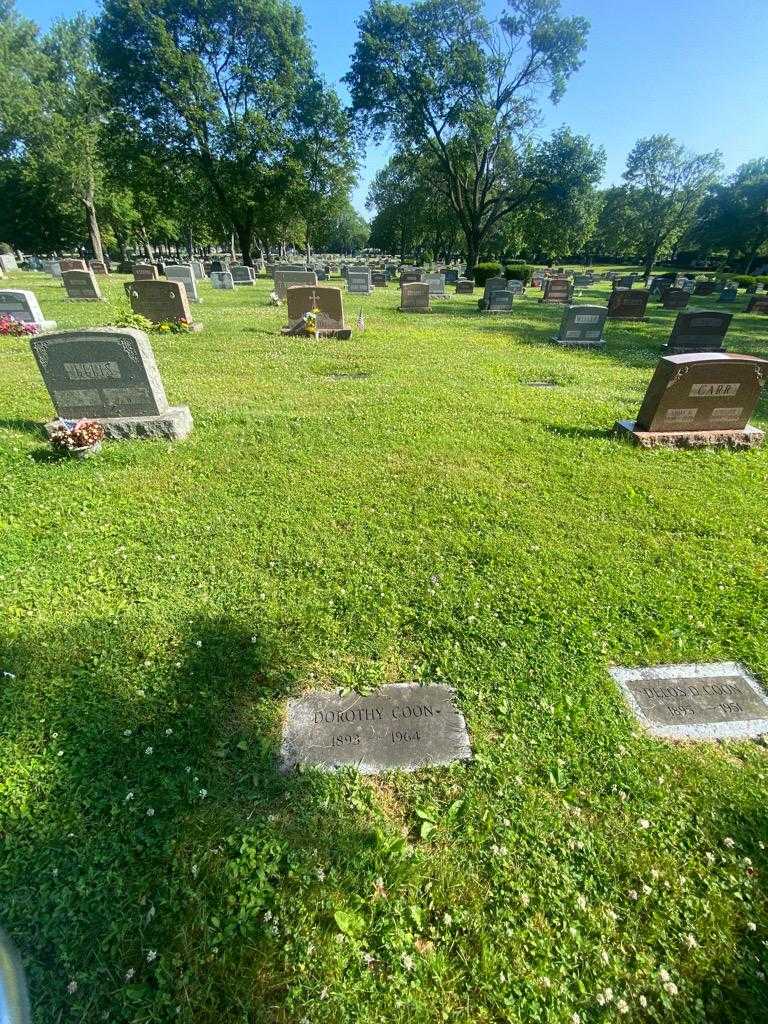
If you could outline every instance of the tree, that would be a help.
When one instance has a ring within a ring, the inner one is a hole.
[[[661,252],[672,251],[692,226],[700,203],[720,172],[722,167],[719,153],[691,154],[668,135],[655,135],[638,141],[628,156],[624,178],[637,248],[643,260],[645,273],[649,275]]]
[[[741,165],[727,183],[712,186],[709,195],[705,197],[698,212],[698,221],[692,236],[710,252],[718,250],[727,252],[731,259],[738,257],[744,260],[744,273],[749,273],[755,260],[768,245],[768,158],[760,158]]]
[[[403,149],[429,152],[439,173],[435,181],[456,214],[464,234],[470,273],[485,239],[501,220],[539,197],[549,184],[527,176],[531,146],[529,136],[537,117],[537,92],[546,88],[553,103],[562,96],[569,76],[579,67],[589,25],[584,18],[559,18],[559,0],[506,0],[506,13],[493,25],[483,17],[480,0],[419,0],[409,7],[387,0],[374,0],[359,23],[359,33],[350,70],[345,79],[351,90],[353,110],[376,138],[389,131]]]
[[[40,57],[37,27],[30,21],[22,17],[15,11],[12,0],[0,0],[0,159],[8,158],[16,152],[25,125],[35,118],[40,106],[39,98],[30,69],[36,65]]]
[[[637,238],[635,218],[629,202],[627,190],[622,186],[613,186],[598,193],[598,213],[593,231],[585,245],[586,251],[600,256],[621,257],[635,253]]]
[[[317,120],[320,111],[333,109],[333,96],[316,75],[301,13],[285,0],[106,0],[98,38],[100,57],[117,107],[158,147],[168,149],[208,183],[222,226],[234,226],[245,263],[250,264],[253,242],[274,230],[287,203],[294,199],[306,216],[308,195],[317,194],[317,178],[308,185],[301,160],[321,127],[324,133],[319,175],[325,188],[332,170],[342,180],[341,168],[352,164],[347,144],[349,124],[337,109],[324,125]]]
[[[370,227],[363,217],[355,210],[351,203],[347,200],[339,210],[327,216],[319,226],[316,242],[317,246],[324,251],[351,254],[359,251],[367,245],[370,233]]]

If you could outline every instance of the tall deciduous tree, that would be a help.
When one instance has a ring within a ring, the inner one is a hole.
[[[626,184],[627,201],[631,214],[637,249],[642,257],[646,274],[650,273],[660,254],[672,251],[693,225],[699,205],[721,170],[722,166],[719,153],[690,154],[669,135],[655,135],[638,141],[629,155],[623,177]]]
[[[402,147],[431,153],[439,173],[435,181],[456,213],[466,240],[468,267],[473,268],[485,239],[505,217],[539,198],[546,184],[527,176],[530,156],[529,134],[535,125],[542,89],[554,103],[563,95],[568,78],[580,66],[589,24],[582,18],[561,18],[559,0],[507,0],[504,14],[493,24],[483,16],[480,0],[419,0],[410,7],[387,0],[374,0],[359,23],[359,36],[346,80],[352,93],[353,108],[376,138],[389,131]]]
[[[755,260],[768,246],[768,158],[760,158],[742,165],[726,183],[714,185],[709,194],[703,201],[699,210],[698,222],[693,233],[696,240],[710,251],[724,251],[732,258],[744,259],[744,272],[749,273]]]
[[[268,214],[292,193],[303,204],[314,186],[308,185],[301,160],[315,128],[315,112],[332,107],[332,96],[316,75],[300,11],[284,0],[106,0],[98,40],[101,60],[113,90],[114,101],[157,145],[169,148],[179,160],[185,158],[207,184],[218,207],[222,224],[233,225],[246,263],[250,263],[253,241],[268,232]],[[330,170],[351,165],[346,117],[332,116],[324,126],[322,184],[326,187]],[[315,191],[319,204],[328,197]]]

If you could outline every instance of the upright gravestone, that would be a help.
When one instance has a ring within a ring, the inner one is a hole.
[[[552,340],[563,346],[590,347],[598,348],[604,347],[606,343],[602,334],[607,315],[607,308],[600,305],[584,305],[569,305],[564,312],[559,332]]]
[[[608,302],[607,318],[614,320],[644,320],[650,292],[646,289],[616,289],[610,294]]]
[[[114,439],[163,437],[177,440],[184,437],[192,430],[192,418],[187,406],[169,407],[147,335],[137,329],[93,328],[62,332],[31,340],[32,349],[57,414],[62,419],[94,418],[103,425],[107,437]],[[45,426],[49,433],[56,429],[57,423],[53,421]]]
[[[751,298],[748,307],[747,312],[755,314],[764,315],[768,314],[768,296],[757,294]]]
[[[192,259],[190,262],[196,280],[203,280],[206,276],[203,264],[199,259]]]
[[[347,288],[349,293],[354,294],[369,294],[373,291],[373,287],[371,279],[371,271],[367,268],[349,268],[347,276]]]
[[[699,352],[721,352],[725,337],[732,318],[732,314],[713,311],[697,311],[679,312],[664,351],[665,355]]]
[[[99,286],[92,271],[88,270],[65,270],[62,274],[63,283],[69,299],[80,301],[103,301]]]
[[[523,281],[516,279],[510,279],[507,283],[507,290],[511,291],[515,295],[519,297],[523,296],[525,292],[525,287]]]
[[[572,296],[572,288],[568,279],[564,277],[549,277],[545,283],[544,294],[538,302],[548,304],[568,304]]]
[[[11,289],[2,289],[0,293],[0,317],[7,316],[16,321],[36,325],[38,332],[55,331],[57,326],[56,321],[44,319],[36,295],[31,291]]]
[[[335,691],[315,691],[289,700],[283,731],[280,758],[280,769],[287,771],[299,765],[310,765],[329,771],[342,767],[354,767],[362,774],[375,774],[392,770],[409,771],[471,759],[472,753],[465,721],[455,702],[455,691],[443,684],[409,684],[388,684],[365,696]]]
[[[737,287],[734,285],[728,285],[721,290],[721,291],[717,301],[724,303],[730,303],[735,301],[737,297]]]
[[[445,291],[445,275],[441,273],[430,274],[425,275],[424,279],[428,286],[431,298],[446,298],[448,297]]]
[[[696,296],[708,296],[713,294],[716,289],[716,281],[704,280],[695,282],[693,294]]]
[[[95,275],[104,276],[108,276],[109,271],[104,261],[96,260],[95,259],[90,261],[90,268]]]
[[[459,279],[459,273],[457,269],[453,268],[446,268],[444,272],[445,284],[456,284]]]
[[[419,283],[423,280],[423,273],[421,270],[413,269],[405,269],[400,275],[400,285]]]
[[[195,275],[193,269],[190,265],[176,264],[178,265],[168,264],[165,269],[165,276],[168,281],[176,281],[182,284],[185,288],[188,300],[191,302],[197,303],[201,301],[198,295]]]
[[[466,279],[458,278],[455,285],[456,294],[465,294],[472,295],[474,292],[474,280],[470,279]]]
[[[386,288],[388,284],[388,279],[385,271],[376,270],[371,272],[371,280],[374,288]]]
[[[245,265],[232,266],[231,275],[235,286],[255,286],[255,274],[252,267]]]
[[[351,330],[345,323],[342,292],[340,288],[331,286],[293,286],[287,289],[287,308],[289,323],[282,331],[283,334],[296,336],[313,334],[317,337],[335,337],[346,341],[351,335]],[[315,322],[311,331],[305,317],[310,313]]]
[[[429,299],[429,288],[427,283],[423,282],[413,282],[411,283],[401,284],[401,296],[399,309],[403,312],[426,313],[432,312],[430,308]]]
[[[657,366],[647,391],[636,421],[620,421],[614,426],[618,435],[642,447],[668,446],[681,447],[725,446],[736,448],[756,447],[763,443],[764,433],[748,423],[755,409],[762,386],[768,378],[768,361],[750,356],[728,353],[691,353],[663,357]]]
[[[196,332],[202,330],[202,325],[192,321],[185,288],[181,282],[168,280],[126,282],[125,287],[133,312],[146,317],[153,323],[182,322],[188,324],[190,330]]]
[[[497,277],[488,278],[485,283],[483,297],[478,302],[478,308],[481,310],[487,310],[489,307],[491,294],[497,291],[506,291],[507,282],[505,277]]]
[[[225,271],[218,272],[212,271],[210,277],[213,288],[219,290],[234,290],[234,283],[232,273]]]
[[[286,297],[287,288],[296,285],[317,285],[317,278],[315,272],[276,269],[274,275],[275,291],[281,301],[285,301]]]
[[[505,313],[511,313],[512,311],[514,296],[514,292],[507,289],[496,289],[491,291],[486,302],[483,312],[488,314]]]
[[[635,282],[635,274],[629,274],[631,275],[617,276],[613,282],[613,288],[626,288],[631,289]]]
[[[17,262],[15,256],[11,254],[0,254],[0,272],[9,273],[17,270],[18,268]]]
[[[684,309],[688,304],[691,294],[688,290],[681,287],[671,287],[665,291],[662,301],[663,308],[669,310],[675,310]]]
[[[134,280],[139,281],[153,280],[158,280],[159,275],[155,266],[151,264],[134,264],[132,269]]]
[[[59,265],[62,272],[77,270],[84,271],[88,269],[85,260],[81,259],[76,259],[64,258],[59,260]]]

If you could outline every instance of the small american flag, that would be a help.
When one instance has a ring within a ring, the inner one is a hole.
[[[357,318],[357,328],[361,331],[365,331],[365,322],[362,308],[361,308]]]

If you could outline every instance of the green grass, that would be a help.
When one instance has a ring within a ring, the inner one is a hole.
[[[735,659],[768,680],[768,451],[638,451],[608,436],[615,419],[634,416],[675,315],[652,303],[648,324],[608,324],[604,354],[563,350],[548,344],[562,312],[526,297],[509,316],[481,316],[471,296],[438,303],[433,316],[399,314],[397,287],[345,299],[350,323],[364,310],[367,329],[347,342],[282,338],[285,311],[266,305],[271,283],[227,293],[202,285],[201,335],[151,337],[170,402],[190,404],[196,427],[187,441],[112,443],[89,462],[54,460],[39,433],[52,408],[25,340],[0,339],[0,671],[0,776],[0,919],[22,951],[39,1024],[80,1021],[315,1024],[661,1021],[757,1022],[766,1020],[768,751],[754,743],[676,746],[649,739],[633,726],[607,666]],[[376,778],[275,771],[285,696],[319,685],[360,687],[407,679],[448,681],[457,688],[477,758],[472,764]],[[10,283],[35,289],[45,314],[64,328],[107,322],[121,305],[122,278],[105,285],[113,306],[69,302],[46,277],[18,273]],[[743,293],[728,338],[730,350],[768,355],[767,320],[743,314]],[[584,292],[581,301],[606,301],[604,285]],[[549,391],[523,385],[544,378],[562,385]],[[421,811],[438,823],[423,839]]]

